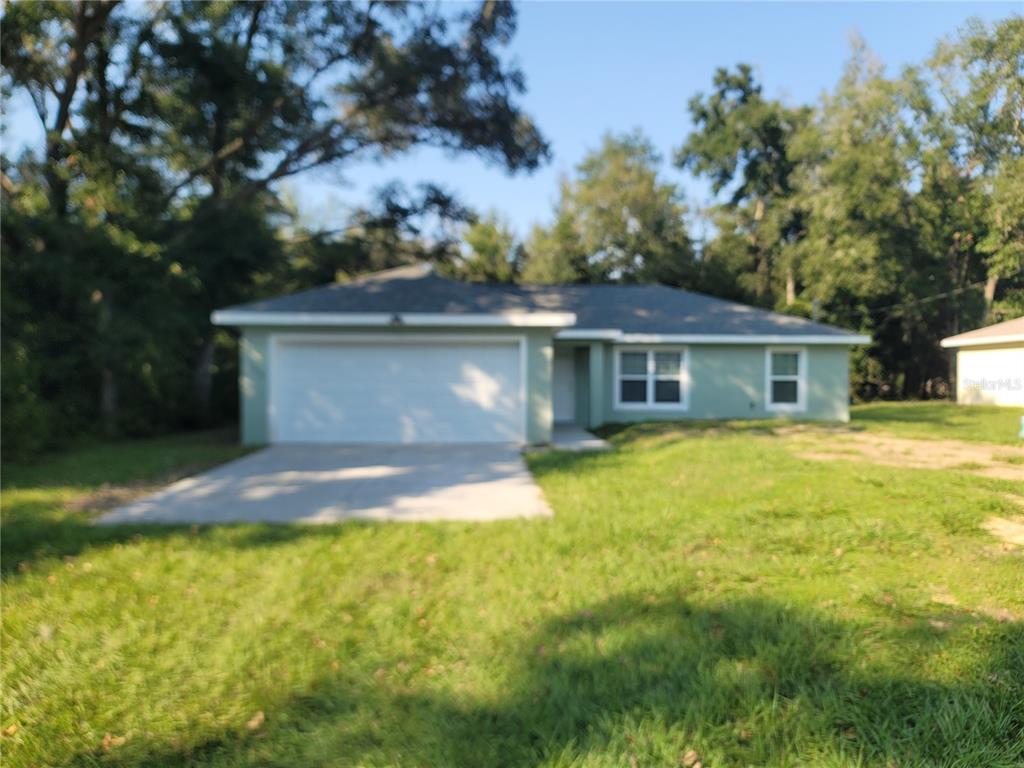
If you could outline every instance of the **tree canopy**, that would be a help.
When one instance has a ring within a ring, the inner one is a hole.
[[[693,268],[693,248],[686,231],[685,212],[677,188],[659,177],[660,158],[647,138],[638,132],[621,136],[605,135],[600,147],[586,156],[577,167],[575,179],[563,180],[554,226],[535,231],[528,246],[524,278],[540,282],[561,282],[649,281],[677,285],[686,285]]]

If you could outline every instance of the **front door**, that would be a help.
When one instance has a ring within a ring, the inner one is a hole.
[[[570,348],[556,348],[554,354],[552,391],[553,389],[553,415],[555,423],[571,423],[575,421],[575,373],[574,350]]]

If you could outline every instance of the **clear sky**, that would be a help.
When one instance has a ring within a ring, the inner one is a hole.
[[[528,2],[519,4],[519,28],[510,50],[525,72],[528,90],[521,102],[553,145],[552,162],[533,174],[512,176],[475,158],[423,149],[382,165],[349,166],[341,172],[323,171],[287,182],[309,222],[331,226],[344,220],[348,206],[365,202],[371,190],[396,177],[411,186],[420,180],[438,182],[455,191],[464,202],[479,210],[497,209],[523,235],[533,223],[549,221],[560,175],[568,173],[607,131],[621,132],[641,127],[663,155],[665,177],[679,184],[692,208],[708,202],[707,186],[672,168],[669,157],[691,128],[685,106],[694,93],[708,90],[715,68],[745,62],[754,66],[767,94],[793,104],[814,102],[837,82],[849,52],[849,33],[857,31],[892,72],[925,59],[941,37],[951,35],[970,15],[993,21],[1024,11],[1024,1],[994,3],[805,3]],[[28,124],[12,113],[8,138],[17,141],[18,128]]]

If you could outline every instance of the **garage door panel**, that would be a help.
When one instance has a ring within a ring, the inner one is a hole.
[[[522,442],[523,411],[518,343],[485,343],[393,342],[377,344],[306,342],[283,342],[276,346],[271,397],[274,442]]]

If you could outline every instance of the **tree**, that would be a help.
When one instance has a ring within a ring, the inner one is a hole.
[[[469,251],[460,258],[455,272],[460,278],[475,282],[512,283],[517,278],[520,271],[521,249],[507,224],[502,221],[493,211],[483,219],[468,226],[464,232],[463,239]]]
[[[926,66],[932,90],[937,92],[945,108],[937,113],[945,123],[951,153],[955,154],[962,175],[981,188],[981,193],[992,202],[980,207],[978,221],[987,227],[980,248],[985,257],[987,275],[984,296],[987,311],[991,309],[1001,279],[1011,278],[1011,290],[1024,288],[1020,275],[1024,265],[1024,204],[1024,175],[1021,164],[1024,159],[1024,17],[1017,15],[990,26],[976,19],[969,21],[956,39],[942,40]]]
[[[515,106],[513,98],[523,90],[520,72],[504,67],[497,52],[515,30],[515,12],[510,5],[486,2],[476,10],[445,18],[437,7],[340,3],[281,3],[183,4],[173,18],[173,33],[157,43],[155,78],[171,74],[178,88],[161,106],[169,129],[161,137],[171,153],[171,166],[182,171],[173,187],[175,195],[185,189],[216,202],[217,207],[240,205],[278,180],[318,167],[394,155],[421,143],[480,153],[513,171],[534,169],[546,156],[547,147],[536,128]],[[197,383],[210,376],[212,333],[201,339]],[[246,296],[246,281],[236,278],[232,283],[238,301]],[[208,295],[206,305],[210,310],[218,304]],[[207,248],[208,260],[222,249]]]
[[[910,299],[925,295],[939,274],[933,254],[921,247],[921,222],[912,192],[914,145],[906,140],[911,131],[901,101],[901,84],[884,79],[881,67],[862,44],[855,42],[854,52],[834,93],[824,100],[813,129],[796,137],[794,152],[801,162],[796,181],[800,203],[808,211],[806,231],[797,246],[807,298],[821,305],[826,320],[871,333],[875,342],[871,354],[880,360],[883,379],[866,382],[869,392],[902,396],[921,394],[921,387],[934,369],[934,359],[927,362],[913,352],[937,351],[933,335],[923,334],[922,311],[931,312],[935,307],[910,305]],[[867,362],[855,374],[861,378],[872,368]],[[948,287],[944,278],[939,284],[938,292]]]
[[[793,203],[793,177],[795,166],[791,147],[795,133],[806,128],[810,112],[808,108],[789,109],[777,101],[765,99],[749,65],[740,64],[734,72],[718,68],[713,79],[714,91],[709,95],[697,94],[689,103],[690,115],[697,128],[676,152],[675,163],[679,167],[709,178],[714,194],[728,193],[728,200],[716,210],[715,225],[721,233],[735,233],[736,237],[718,240],[715,256],[753,278],[746,287],[756,302],[768,306],[776,304],[774,293],[779,271],[785,274],[785,304],[792,304],[796,298],[796,271],[791,263],[782,265],[787,245],[795,240],[802,228],[802,213]]]
[[[985,210],[988,226],[987,233],[979,244],[979,249],[986,257],[988,276],[984,298],[990,314],[1007,315],[1001,319],[1008,319],[1024,314],[1024,157],[1012,157],[1003,161],[992,181],[990,201]],[[996,285],[1003,278],[1005,298],[1002,309],[996,301]]]
[[[660,158],[648,140],[639,131],[623,136],[606,136],[598,149],[587,155],[577,168],[577,179],[562,183],[555,224],[549,229],[535,232],[528,243],[525,275],[543,278],[547,276],[586,282],[623,281],[654,281],[677,285],[692,285],[694,272],[694,252],[685,227],[685,209],[674,185],[661,181],[658,172]]]
[[[295,211],[290,211],[292,233],[285,241],[286,259],[279,264],[279,271],[270,282],[280,291],[293,291],[334,281],[344,282],[364,272],[383,270],[417,262],[432,262],[447,268],[459,259],[460,234],[466,224],[474,219],[474,213],[445,190],[433,184],[421,184],[413,192],[396,182],[377,190],[373,202],[353,210],[345,227],[335,230],[317,230],[302,226]]]

